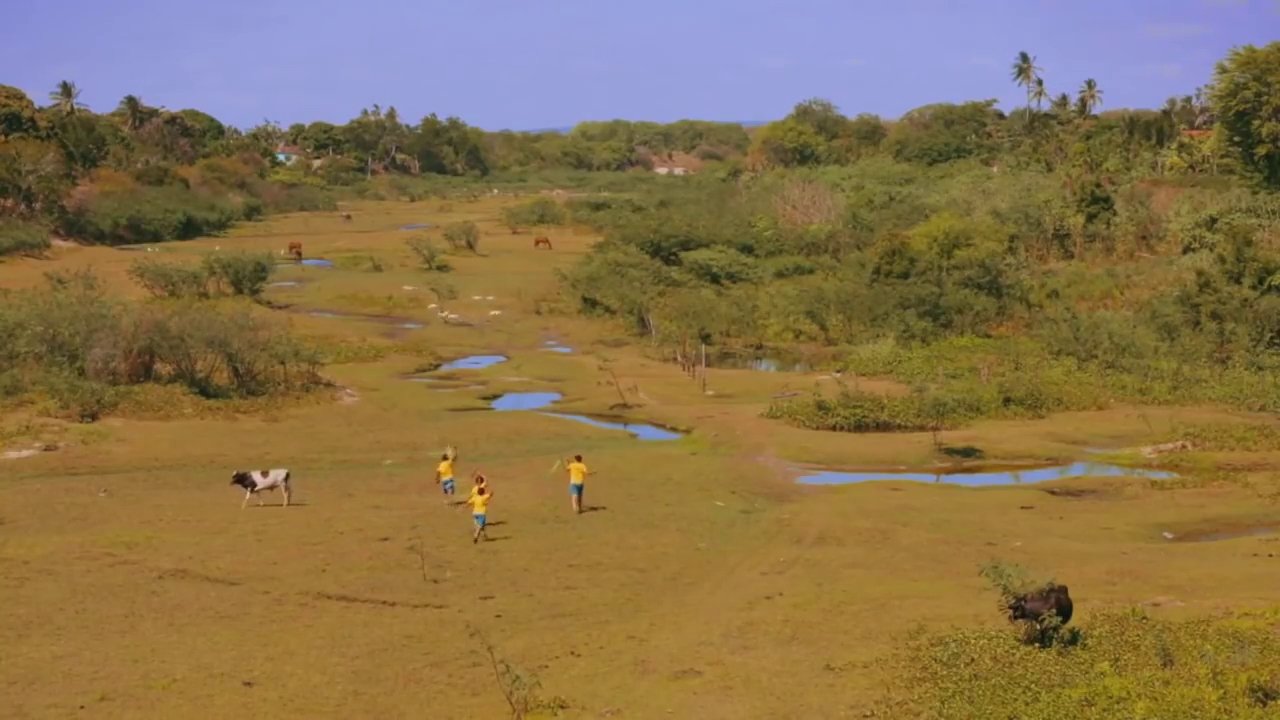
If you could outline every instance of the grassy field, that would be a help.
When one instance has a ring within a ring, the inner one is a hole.
[[[511,235],[500,222],[501,199],[476,202],[360,203],[347,223],[334,213],[287,216],[240,228],[227,236],[162,246],[152,257],[189,259],[234,249],[282,250],[293,239],[337,268],[282,267],[268,296],[300,331],[361,360],[327,367],[324,374],[349,392],[238,418],[205,412],[133,413],[88,426],[60,426],[13,410],[0,420],[7,448],[37,439],[58,440],[60,450],[0,463],[0,648],[0,705],[6,718],[100,717],[501,718],[509,714],[485,646],[540,683],[543,699],[562,698],[561,717],[698,718],[861,717],[882,691],[884,661],[913,627],[995,626],[1002,622],[976,567],[994,557],[1022,564],[1070,584],[1080,619],[1104,610],[1139,605],[1171,618],[1276,605],[1280,547],[1275,535],[1206,542],[1170,542],[1164,538],[1280,524],[1280,512],[1255,489],[1273,478],[1280,452],[1202,454],[1181,462],[1193,478],[1172,490],[1141,480],[1083,480],[1025,487],[973,489],[905,483],[810,488],[793,483],[801,465],[926,468],[938,459],[930,435],[854,436],[798,430],[758,417],[773,395],[832,385],[825,375],[711,370],[709,393],[617,329],[562,314],[555,270],[572,264],[595,240],[588,234],[553,228],[554,251],[534,250],[530,233]],[[1124,448],[1164,439],[1178,423],[1271,421],[1205,408],[1120,408],[1019,423],[987,423],[943,435],[946,444],[979,446],[993,463],[1032,463],[1083,458],[1087,448]],[[627,418],[692,430],[678,442],[647,442],[531,412],[470,412],[495,392],[562,392],[557,411],[608,413],[625,398]],[[0,263],[0,288],[37,284],[44,270],[91,267],[121,293],[139,293],[125,272],[141,251],[58,247],[49,258]],[[481,467],[493,483],[491,542],[472,546],[468,511],[444,505],[430,477],[444,445],[458,446],[460,477]],[[415,269],[402,225],[465,220],[482,225],[481,255],[452,255],[453,273],[434,274]],[[297,507],[239,508],[241,494],[227,485],[231,470],[288,466],[295,474]],[[477,353],[509,356],[489,369],[434,374],[452,382],[433,385],[403,379],[423,364]],[[556,459],[577,451],[592,468],[584,515],[573,516]],[[423,323],[417,330],[369,319],[310,316],[308,310],[384,315]],[[470,326],[445,324],[432,303],[459,314]],[[458,298],[440,301],[428,287],[450,283]],[[862,379],[864,389],[901,390],[889,380]],[[571,346],[572,355],[544,351],[549,340]]]

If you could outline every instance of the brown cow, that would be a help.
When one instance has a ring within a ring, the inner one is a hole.
[[[288,254],[294,257],[295,262],[301,263],[303,258],[302,245],[300,241],[290,241],[288,248]]]
[[[1073,614],[1073,603],[1069,595],[1067,585],[1050,584],[1041,589],[1013,598],[1007,605],[1010,621],[1026,620],[1037,623],[1045,616],[1053,612],[1064,626],[1069,622]]]
[[[546,237],[536,237],[533,244],[535,249],[545,246],[546,249],[551,250],[553,249],[550,239]]]

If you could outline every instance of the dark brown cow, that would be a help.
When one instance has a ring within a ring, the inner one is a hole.
[[[347,212],[343,212],[342,217],[345,221],[349,222],[353,219],[351,213]]]
[[[303,256],[301,241],[290,241],[288,248],[288,252],[298,263],[302,262]]]
[[[553,249],[550,239],[546,237],[538,237],[534,239],[534,248],[537,249],[540,247],[544,247],[549,250]]]
[[[1039,590],[1034,591],[1015,598],[1007,605],[1010,621],[1024,620],[1038,622],[1051,612],[1055,614],[1063,626],[1068,623],[1073,613],[1073,604],[1066,585],[1050,584]]]

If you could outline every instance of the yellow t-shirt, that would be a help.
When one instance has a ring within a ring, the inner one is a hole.
[[[450,460],[445,460],[440,462],[437,468],[437,472],[439,473],[442,480],[452,479],[454,474],[453,467],[453,462]]]
[[[478,515],[486,514],[487,506],[492,498],[492,494],[488,493],[481,495],[475,494],[473,490],[473,494],[469,497],[467,501],[473,508],[473,514]]]
[[[570,477],[571,484],[583,484],[588,471],[586,465],[580,462],[571,462],[567,467]]]

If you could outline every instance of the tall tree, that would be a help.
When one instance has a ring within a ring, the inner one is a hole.
[[[1016,85],[1025,87],[1027,95],[1027,116],[1029,122],[1031,115],[1032,91],[1041,69],[1035,64],[1036,58],[1021,50],[1012,65],[1012,78]]]
[[[49,95],[54,107],[64,114],[74,116],[80,109],[84,109],[85,105],[79,102],[81,92],[73,82],[62,80]]]
[[[138,96],[129,94],[122,99],[117,107],[117,111],[124,121],[125,128],[131,132],[135,132],[142,128],[151,118],[155,116],[157,111],[146,106]]]
[[[1043,102],[1048,99],[1049,95],[1044,82],[1043,78],[1037,77],[1033,84],[1030,97],[1036,104],[1037,111],[1041,110]]]
[[[1242,164],[1244,168],[1272,188],[1280,188],[1280,42],[1273,42],[1261,48],[1249,45],[1233,49],[1226,58],[1217,64],[1210,92],[1211,104],[1218,123],[1218,130],[1230,151]]]
[[[1068,119],[1072,111],[1072,101],[1068,93],[1062,92],[1051,101],[1051,111],[1061,119]]]
[[[1078,93],[1077,101],[1077,105],[1083,117],[1087,117],[1091,116],[1096,108],[1102,104],[1102,92],[1093,78],[1088,78],[1082,85]]]

